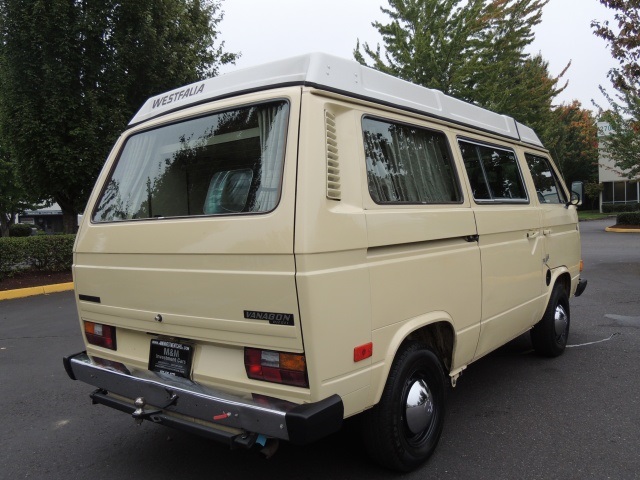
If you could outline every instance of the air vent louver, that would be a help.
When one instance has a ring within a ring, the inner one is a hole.
[[[341,189],[338,144],[337,139],[337,134],[335,116],[331,113],[325,110],[326,149],[327,167],[327,198],[337,200],[341,200]]]

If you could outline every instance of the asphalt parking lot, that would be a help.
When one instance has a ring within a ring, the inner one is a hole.
[[[483,479],[640,479],[640,234],[604,233],[611,221],[582,222],[584,275],[590,282],[584,295],[571,301],[572,323],[568,349],[563,356],[552,360],[535,356],[526,334],[471,366],[449,393],[445,428],[438,450],[426,465],[402,478]],[[299,447],[286,444],[268,461],[255,452],[230,451],[213,442],[145,422],[139,427],[126,415],[102,406],[92,406],[89,400],[90,386],[69,380],[62,366],[62,356],[83,350],[72,291],[0,302],[0,478],[93,479],[132,478],[146,479],[205,478],[310,479],[372,479],[395,478],[399,475],[374,466],[366,458],[357,433],[357,419],[349,422],[343,431],[311,446]]]

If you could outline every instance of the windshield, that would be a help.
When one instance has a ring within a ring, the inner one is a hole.
[[[280,195],[289,105],[284,100],[221,112],[212,115],[165,126],[133,135],[126,142],[117,163],[104,187],[92,217],[93,222],[108,222],[140,219],[268,212],[276,208]]]

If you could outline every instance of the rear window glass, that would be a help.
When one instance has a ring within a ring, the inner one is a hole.
[[[279,201],[289,109],[287,101],[280,101],[230,110],[203,117],[165,126],[133,135],[126,142],[118,160],[103,190],[92,218],[94,222],[106,222],[158,218],[241,214],[273,211]]]

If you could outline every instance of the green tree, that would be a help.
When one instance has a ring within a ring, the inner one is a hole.
[[[372,22],[381,35],[386,49],[382,54],[380,44],[374,51],[366,42],[362,47],[365,53],[373,62],[372,67],[395,76],[420,85],[440,90],[446,94],[459,95],[470,77],[468,65],[478,59],[477,51],[481,40],[480,34],[484,25],[480,19],[484,9],[484,0],[470,0],[464,7],[460,7],[462,0],[389,0],[389,8],[380,8],[391,19],[391,23]],[[358,41],[354,53],[355,59],[363,64],[367,64]]]
[[[603,191],[604,187],[602,183],[597,183],[597,181],[593,181],[585,184],[584,187],[584,192],[586,196],[589,200],[589,209],[593,211],[596,207],[596,203],[598,200],[600,195]]]
[[[511,67],[511,75],[508,82],[503,82],[503,92],[493,92],[485,101],[481,103],[484,107],[513,117],[520,122],[534,129],[548,149],[553,147],[553,133],[557,119],[554,115],[553,99],[565,89],[567,84],[557,86],[560,80],[570,65],[569,63],[558,77],[552,77],[549,72],[549,64],[539,54],[534,56],[525,58],[520,64],[516,64]],[[492,90],[494,84],[490,80],[486,88]]]
[[[640,96],[631,90],[627,90],[617,95],[615,99],[602,90],[610,105],[608,110],[600,112],[599,120],[608,123],[612,131],[605,137],[601,138],[603,149],[619,170],[621,175],[625,175],[630,179],[640,178]]]
[[[389,0],[389,8],[380,8],[391,19],[390,23],[375,22],[371,24],[381,33],[384,45],[384,53],[379,44],[375,50],[366,43],[361,46],[358,40],[354,53],[355,60],[367,65],[366,54],[374,68],[404,79],[505,114],[510,114],[524,122],[528,117],[526,110],[550,110],[551,99],[562,90],[557,88],[558,79],[549,76],[546,62],[539,56],[529,57],[524,51],[533,39],[533,27],[540,22],[542,10],[549,0]]]
[[[617,166],[621,170],[631,179],[640,177],[640,64],[640,2],[636,0],[599,0],[602,4],[615,11],[616,32],[608,22],[591,22],[595,34],[608,42],[613,58],[617,60],[620,66],[609,71],[609,77],[618,93],[613,97],[600,87],[611,106],[608,110],[600,112],[600,120],[610,123],[612,133],[602,140],[604,149]]]
[[[237,55],[223,52],[224,43],[218,41],[218,26],[223,17],[218,0],[102,0],[91,2],[84,0],[4,0],[0,5],[0,113],[3,144],[10,148],[25,184],[40,195],[55,200],[63,211],[66,233],[74,230],[76,215],[83,210],[96,177],[115,138],[147,97],[216,74],[219,66],[234,61]]]
[[[552,118],[545,142],[560,169],[567,184],[570,185],[572,181],[597,182],[598,178],[598,143],[596,121],[594,115],[590,110],[582,108],[581,103],[576,100],[570,104],[557,107],[552,110]]]
[[[35,208],[36,204],[40,203],[38,198],[34,194],[23,187],[18,175],[16,164],[10,157],[5,150],[0,148],[0,237],[8,236],[9,228],[14,224],[17,215],[29,209]]]

